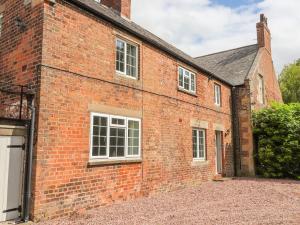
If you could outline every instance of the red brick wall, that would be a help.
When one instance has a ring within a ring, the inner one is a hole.
[[[197,96],[190,95],[177,90],[177,69],[179,64],[184,66],[173,58],[133,37],[116,29],[111,25],[92,16],[74,7],[58,1],[54,8],[46,4],[43,49],[43,63],[41,77],[41,87],[37,142],[35,157],[33,215],[35,220],[57,217],[90,208],[153,193],[157,191],[165,191],[211,179],[215,173],[215,164],[214,123],[223,124],[225,129],[224,136],[225,161],[224,174],[229,176],[233,175],[233,159],[231,143],[230,87],[222,85],[222,109],[215,108],[213,98],[213,89],[214,81],[197,71]],[[100,104],[142,112],[142,163],[101,166],[88,166],[89,156],[90,104]],[[115,74],[115,40],[117,33],[138,42],[140,49],[140,77],[138,81],[123,78]],[[207,162],[192,164],[192,135],[191,118],[208,122],[207,139]]]
[[[43,12],[42,8],[43,4],[38,4],[39,0],[35,0],[33,4],[24,4],[24,0],[0,0],[0,13],[3,13],[3,20],[4,20],[2,32],[0,39],[0,81],[7,85],[1,85],[2,88],[11,88],[11,84],[26,85],[31,85],[36,83],[36,66],[41,60],[42,36],[42,32]],[[22,31],[14,24],[18,16],[26,25],[25,31]]]
[[[282,97],[279,85],[277,76],[275,72],[273,64],[272,57],[267,49],[263,48],[261,48],[259,52],[258,58],[259,60],[256,68],[253,74],[250,78],[251,91],[252,95],[252,101],[253,105],[252,109],[257,109],[262,108],[269,105],[273,102],[282,102]],[[264,98],[265,100],[265,104],[263,104],[259,103],[258,98],[258,81],[259,75],[263,77],[265,89],[265,94]]]
[[[273,102],[282,102],[282,98],[276,74],[274,68],[273,64],[272,57],[268,48],[269,48],[270,43],[265,47],[260,48],[258,54],[257,58],[253,66],[251,73],[249,77],[246,81],[244,86],[239,88],[239,122],[240,130],[239,128],[240,138],[240,148],[236,150],[240,157],[240,175],[255,175],[254,160],[255,144],[253,138],[252,122],[251,121],[252,116],[252,112],[259,109],[267,107]],[[259,76],[263,76],[264,86],[264,104],[260,103],[258,99],[259,89],[258,91]]]

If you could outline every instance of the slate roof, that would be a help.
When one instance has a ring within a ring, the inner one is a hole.
[[[209,76],[215,77],[216,79],[221,81],[231,86],[231,82],[227,79],[225,80],[222,76],[218,76],[199,65],[195,59],[177,48],[158,37],[135,23],[134,22],[121,17],[116,12],[111,9],[104,6],[98,3],[93,0],[65,0],[101,18],[112,23],[117,27],[122,29],[151,44],[155,46],[161,50],[171,55],[181,61],[201,71]]]
[[[195,58],[199,66],[203,67],[207,70],[211,72],[216,76],[220,78],[229,82],[232,86],[240,85],[244,84],[244,81],[250,70],[252,66],[258,52],[258,44],[253,44],[255,45],[251,45],[229,50],[208,55],[202,56]]]

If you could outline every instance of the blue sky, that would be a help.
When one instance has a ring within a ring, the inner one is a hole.
[[[286,64],[291,63],[298,58],[300,58],[300,31],[299,27],[300,21],[300,0],[198,0],[132,0],[132,20],[178,48],[194,57],[220,51],[252,44],[256,44],[256,24],[259,20],[259,14],[263,12],[268,19],[269,26],[272,36],[272,51],[275,68],[278,74]]]
[[[260,2],[259,0],[213,0],[212,2],[216,4],[218,4],[226,6],[233,8],[237,8],[238,7],[255,3]]]

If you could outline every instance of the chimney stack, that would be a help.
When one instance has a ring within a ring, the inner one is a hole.
[[[125,18],[130,19],[131,17],[131,0],[102,0],[101,3],[102,4],[107,6],[108,7],[113,9],[121,15],[119,16],[127,17]]]
[[[267,18],[263,15],[265,14],[261,14],[260,17],[260,23],[259,21],[256,25],[257,31],[257,42],[259,47],[264,47],[271,55],[271,36],[270,31],[268,27],[268,23]]]

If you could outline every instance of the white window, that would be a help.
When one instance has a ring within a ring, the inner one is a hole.
[[[91,115],[91,141],[90,158],[95,159],[100,158],[106,159],[127,158],[132,157],[136,158],[140,158],[141,134],[141,121],[140,119],[109,115],[105,114],[93,113]]]
[[[221,104],[221,86],[217,84],[214,84],[214,99],[215,105],[220,106]]]
[[[264,104],[264,81],[262,76],[260,75],[259,74],[258,87],[258,99],[259,103]]]
[[[101,3],[101,0],[94,0],[95,2],[100,3]]]
[[[196,92],[196,83],[195,74],[181,67],[179,67],[178,72],[178,77],[179,75],[178,82],[179,88],[194,93]]]
[[[204,129],[193,129],[193,158],[196,160],[206,160],[206,130]]]
[[[116,71],[131,78],[137,79],[138,77],[138,47],[125,41],[118,39],[116,41]]]
[[[0,35],[1,37],[3,23],[3,14],[0,14]]]

